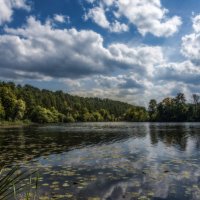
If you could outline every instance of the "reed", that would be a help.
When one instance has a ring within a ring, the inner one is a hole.
[[[39,176],[37,172],[36,171],[32,172],[30,172],[26,170],[20,170],[17,166],[11,169],[5,168],[1,168],[0,173],[0,200],[7,200],[11,199],[20,200],[36,200],[38,197],[38,184]]]

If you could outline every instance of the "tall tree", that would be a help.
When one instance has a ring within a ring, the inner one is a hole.
[[[187,117],[188,107],[186,104],[186,99],[184,94],[182,93],[178,93],[176,97],[175,96],[176,108],[176,121],[181,121],[179,122],[187,121]]]
[[[5,85],[7,86],[0,88],[0,93],[1,101],[5,111],[5,119],[8,120],[13,120],[15,119],[15,115],[16,101],[17,103],[16,97],[12,91],[12,88],[9,87],[9,85]]]
[[[151,99],[149,103],[148,111],[149,113],[150,121],[156,121],[158,116],[157,117],[158,113],[157,102],[155,99]]]
[[[0,120],[4,120],[5,116],[5,111],[3,106],[0,100]]]
[[[178,93],[176,97],[175,98],[176,103],[179,104],[185,104],[186,103],[186,99],[184,94],[182,93]]]
[[[15,110],[15,114],[14,119],[22,120],[24,117],[26,109],[26,103],[21,99],[20,99],[16,101]]]
[[[198,115],[200,114],[198,114],[200,110],[199,105],[200,96],[196,94],[194,94],[192,95],[193,99],[194,107],[194,111],[193,116],[194,114],[194,119],[197,120],[199,116]]]

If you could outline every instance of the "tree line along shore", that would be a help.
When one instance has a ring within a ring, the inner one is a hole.
[[[187,103],[184,93],[179,93],[175,98],[167,97],[158,103],[155,99],[150,100],[148,108],[132,105],[122,102],[108,99],[92,98],[86,98],[72,95],[59,91],[53,92],[45,89],[41,90],[30,85],[16,85],[12,82],[0,82],[0,125],[18,125],[34,123],[48,123],[81,122],[104,122],[121,121],[144,122],[148,121],[157,122],[193,122],[200,121],[200,102],[199,104],[200,97],[196,94],[192,95],[193,102]]]

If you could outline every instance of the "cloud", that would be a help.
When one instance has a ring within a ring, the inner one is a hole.
[[[174,63],[167,62],[160,65],[155,65],[152,72],[151,76],[147,76],[142,73],[135,73],[130,70],[119,75],[108,75],[93,76],[93,79],[89,78],[84,80],[77,80],[80,87],[73,88],[71,91],[75,94],[85,96],[89,96],[105,98],[111,98],[117,100],[124,101],[124,98],[127,102],[131,103],[148,106],[149,99],[155,98],[160,102],[164,97],[171,96],[171,97],[176,96],[176,94],[180,92],[184,92],[188,100],[190,100],[193,93],[198,93],[200,84],[199,76],[200,76],[200,68],[187,60],[186,61]],[[86,86],[89,85],[89,87]]]
[[[163,55],[164,49],[159,46],[148,46],[140,43],[136,45],[135,43],[126,44],[118,42],[106,43],[102,35],[91,30],[78,30],[74,28],[61,29],[57,24],[67,22],[68,17],[60,14],[55,14],[52,20],[49,20],[43,23],[34,17],[29,17],[26,24],[18,28],[5,28],[0,36],[0,77],[6,79],[11,78],[15,79],[55,81],[61,81],[72,93],[84,96],[96,96],[104,98],[112,98],[118,100],[144,105],[152,98],[156,98],[160,100],[165,96],[172,96],[180,90],[185,92],[188,97],[193,92],[198,91],[200,71],[200,15],[192,17],[193,27],[193,32],[182,37],[182,41],[181,52],[186,58],[179,62],[172,62]],[[157,36],[169,36],[173,34],[177,31],[179,26],[168,26],[175,17],[168,18],[166,9],[162,7],[160,0],[141,0],[139,5],[138,0],[133,1],[127,0],[126,1],[116,0],[105,1],[101,0],[101,4],[97,4],[93,0],[94,6],[87,14],[88,19],[91,19],[100,26],[112,32],[121,32],[128,31],[129,27],[125,22],[134,24],[138,29],[141,34],[151,33]],[[114,18],[109,18],[111,10],[117,14],[112,13]],[[127,20],[122,22],[124,16]],[[128,1],[130,5],[126,5]]]
[[[199,33],[200,31],[200,15],[197,15],[193,17],[192,20],[193,24],[193,28],[196,33]]]
[[[123,23],[121,23],[116,20],[111,24],[110,25],[109,30],[112,32],[119,33],[123,32],[127,32],[129,29],[128,25],[127,25]]]
[[[23,9],[29,11],[30,9],[29,5],[27,5],[26,0],[0,0],[0,25],[3,25],[4,23],[12,21],[12,17],[13,15],[14,9]]]
[[[105,14],[104,9],[100,7],[96,7],[91,9],[90,9],[88,13],[85,17],[86,20],[90,18],[91,18],[95,23],[104,28],[109,28],[109,22],[106,17]]]
[[[136,73],[148,74],[152,66],[163,61],[162,49],[158,47],[141,46],[135,47],[130,47],[124,44],[113,43],[104,48],[104,41],[101,35],[90,30],[84,30],[78,31],[75,29],[63,29],[53,28],[49,22],[44,24],[42,24],[33,17],[30,17],[25,25],[21,28],[16,29],[12,28],[5,28],[5,34],[0,36],[0,60],[1,76],[11,76],[15,77],[18,75],[26,77],[27,74],[32,75],[34,79],[38,73],[43,76],[58,78],[76,78],[85,77],[90,75],[103,74],[110,74],[118,70],[125,70],[129,69]]]
[[[97,0],[85,0],[89,3],[93,3]]]
[[[200,15],[198,15],[192,18],[193,26],[193,33],[186,35],[182,37],[182,46],[181,51],[183,55],[194,63],[198,65],[200,65]]]
[[[121,75],[117,76],[105,76],[102,75],[95,77],[95,83],[98,85],[96,85],[97,87],[106,88],[118,88],[119,84],[122,83],[123,83],[123,79],[122,79]]]
[[[179,82],[187,84],[196,85],[200,85],[200,78],[199,80],[200,74],[200,68],[192,63],[191,61],[187,60],[179,63],[166,63],[163,65],[157,66],[155,71],[154,74],[154,81],[168,81],[168,82],[172,81]]]
[[[109,30],[111,32],[119,33],[122,32],[126,32],[130,29],[129,28],[126,24],[122,23],[121,23],[116,20],[114,22],[110,23],[107,18],[105,12],[104,8],[102,7],[95,7],[91,9],[90,9],[88,13],[85,15],[84,19],[86,20],[90,19],[98,25],[103,28],[105,28]]]
[[[80,79],[76,80],[77,85],[73,85],[73,87],[69,86],[71,87],[67,90],[70,90],[72,94],[84,96],[96,97],[105,98],[111,98],[115,100],[119,100],[122,101],[126,100],[126,102],[133,103],[140,103],[140,105],[144,105],[145,99],[149,100],[149,96],[145,97],[144,96],[145,91],[148,89],[149,83],[146,79],[141,76],[134,73],[124,73],[126,74],[116,76],[112,75],[108,76],[104,75],[95,75],[92,79],[90,78]],[[69,79],[66,85],[67,88],[68,86]],[[138,98],[133,98],[133,97],[137,97]],[[65,80],[64,81],[66,84]]]
[[[54,17],[54,21],[61,23],[70,23],[70,17],[65,15],[57,14],[55,14]]]
[[[131,65],[133,64],[137,66],[144,66],[138,68],[138,71],[144,75],[148,75],[152,74],[153,70],[154,70],[154,66],[160,64],[164,62],[164,57],[163,55],[162,48],[157,46],[144,46],[140,47],[130,48],[126,45],[122,44],[111,44],[109,47],[110,52],[117,58],[120,60],[124,60],[125,61]],[[134,60],[134,64],[133,62]]]
[[[114,5],[113,4],[115,0],[103,0],[104,4],[108,6]]]
[[[126,17],[130,22],[136,26],[138,30],[143,36],[147,34],[148,33],[150,33],[156,36],[160,37],[162,36],[167,37],[171,36],[178,31],[179,28],[182,23],[180,17],[176,16],[169,18],[167,16],[168,10],[162,7],[160,0],[125,0],[127,1],[122,0],[118,0],[117,2],[118,8],[118,13],[121,15]]]
[[[143,79],[138,80],[132,79],[128,79],[127,75],[124,76],[126,77],[122,78],[111,76],[97,77],[93,77],[93,79],[98,79],[98,84],[88,79],[88,83],[90,83],[90,89],[82,85],[82,81],[78,81],[81,87],[69,88],[71,94],[78,95],[86,97],[93,97],[108,98],[121,101],[124,101],[132,104],[141,105],[148,107],[148,102],[149,104],[150,99],[156,99],[158,102],[163,100],[166,97],[174,97],[177,93],[182,92],[186,93],[186,97],[189,101],[192,93],[197,93],[199,90],[199,86],[192,85],[180,82],[174,80],[170,81],[165,80],[152,82],[151,80]]]
[[[119,19],[120,17],[124,17],[132,24],[136,26],[140,34],[144,36],[148,33],[150,33],[158,37],[168,37],[174,35],[178,31],[180,26],[181,26],[182,22],[181,18],[177,16],[169,17],[167,16],[168,10],[162,6],[160,0],[150,0],[152,1],[146,0],[111,0],[107,1],[105,0],[101,0],[99,4],[100,4],[101,8],[94,8],[90,9],[88,15],[95,20],[92,21],[105,28],[108,28],[108,21],[105,16],[105,9],[114,7],[113,12],[114,16],[115,16]]]
[[[140,76],[138,76],[133,73],[129,73],[129,74],[120,75],[116,76],[104,76],[102,75],[95,77],[95,81],[97,85],[103,88],[108,88],[129,89],[141,89],[145,87],[144,79],[142,80]]]
[[[134,76],[130,76],[129,78],[129,76],[125,78],[123,83],[119,84],[119,88],[126,89],[145,89],[143,80],[139,79],[141,80],[137,80]]]

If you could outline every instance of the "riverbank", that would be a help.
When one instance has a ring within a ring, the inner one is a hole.
[[[28,120],[23,120],[25,121],[0,121],[0,128],[16,128],[26,126],[33,125],[34,123]]]

